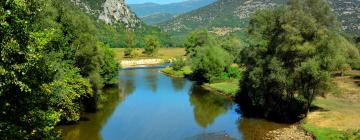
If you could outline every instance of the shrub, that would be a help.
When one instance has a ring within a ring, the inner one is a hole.
[[[146,36],[144,40],[145,40],[144,53],[147,55],[151,56],[155,56],[157,52],[160,47],[160,43],[158,39],[154,36],[153,35],[150,35]]]
[[[181,69],[186,66],[186,62],[184,58],[179,57],[175,59],[174,59],[171,65],[172,68],[176,71],[180,70]]]
[[[194,55],[191,59],[191,66],[194,71],[194,75],[193,75],[196,80],[203,82],[214,82],[220,80],[218,79],[223,79],[222,76],[226,69],[229,68],[233,61],[233,57],[230,55],[223,49],[219,47],[209,46],[205,47],[200,47],[195,49],[195,51]]]

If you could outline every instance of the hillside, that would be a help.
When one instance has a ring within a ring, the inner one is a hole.
[[[95,25],[97,30],[96,37],[108,46],[112,48],[121,48],[125,47],[125,39],[128,32],[134,32],[136,35],[137,44],[135,45],[138,47],[142,47],[143,43],[143,37],[150,34],[157,36],[161,42],[164,46],[168,46],[167,35],[161,32],[159,28],[145,25],[143,21],[136,16],[128,7],[124,0],[67,0],[72,2],[76,8],[80,8],[84,12],[91,18],[91,22]]]
[[[206,28],[215,33],[219,35],[224,35],[233,32],[239,31],[243,29],[247,23],[249,18],[251,14],[260,9],[271,8],[278,7],[287,3],[283,0],[220,0],[216,2],[205,7],[199,9],[179,16],[169,21],[162,23],[157,25],[166,32],[168,32],[181,38],[187,33],[195,29],[202,28]],[[360,33],[360,0],[329,0],[330,4],[334,9],[338,16],[340,22],[342,22],[344,30],[349,32]]]
[[[71,0],[74,4],[83,9],[86,13],[90,14],[99,19],[102,20],[108,24],[112,24],[121,23],[125,25],[126,27],[130,27],[133,28],[141,26],[142,22],[127,6],[124,1],[125,0]]]
[[[167,13],[156,13],[142,17],[141,18],[144,22],[150,25],[152,25],[163,22],[167,21],[174,17],[174,15]]]
[[[141,4],[129,4],[130,9],[135,12],[137,16],[144,20],[145,23],[150,24],[160,23],[161,22],[166,21],[177,15],[191,11],[210,4],[216,1],[217,0],[186,0],[188,1],[174,3],[166,4],[147,3]]]

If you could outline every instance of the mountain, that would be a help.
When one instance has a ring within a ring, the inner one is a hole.
[[[166,32],[182,37],[189,32],[199,28],[206,28],[212,32],[220,35],[224,35],[229,33],[243,30],[246,26],[250,16],[256,11],[261,9],[278,7],[287,3],[286,0],[220,0],[216,2],[207,6],[190,12],[179,16],[169,21],[156,25]],[[339,21],[341,21],[343,25],[343,29],[346,31],[360,34],[360,0],[328,0],[328,1],[338,16]]]
[[[163,22],[167,21],[174,17],[174,15],[167,13],[157,13],[149,15],[148,15],[141,18],[145,23],[152,25]]]
[[[173,17],[178,15],[184,13],[203,7],[216,1],[218,0],[187,0],[187,1],[175,3],[165,4],[148,3],[140,4],[129,4],[129,7],[135,12],[137,16],[141,17],[145,22],[145,23],[152,24],[158,23],[169,20]]]
[[[105,22],[110,25],[112,24],[121,23],[125,25],[127,27],[133,28],[141,26],[142,22],[127,6],[124,1],[125,0],[71,0],[74,4],[86,11],[86,13],[90,14]]]

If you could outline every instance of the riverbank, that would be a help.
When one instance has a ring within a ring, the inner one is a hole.
[[[113,50],[118,61],[122,68],[142,67],[153,66],[164,64],[169,62],[173,59],[180,56],[184,56],[185,54],[186,53],[184,48],[160,48],[156,56],[148,56],[144,54],[140,53],[144,50],[142,49],[137,49],[140,51],[139,55],[133,58],[129,58],[125,57],[124,53],[125,49],[123,48],[115,48],[111,49]]]
[[[314,103],[314,107],[305,119],[298,123],[284,129],[275,130],[268,133],[275,139],[294,139],[309,140],[313,139],[324,140],[351,139],[360,139],[360,71],[351,71],[346,74],[346,76],[340,77],[334,77],[333,80],[335,86],[331,89],[331,93],[329,93],[324,97],[317,98]],[[202,85],[205,89],[216,92],[222,95],[234,97],[235,96],[239,86],[238,80],[229,80],[224,82],[210,84],[208,83]],[[183,73],[174,71],[169,68],[162,70],[162,72],[173,77],[182,77]]]
[[[331,93],[324,97],[317,98],[314,103],[314,108],[302,122],[302,127],[309,131],[315,135],[317,139],[321,140],[336,139],[360,139],[360,71],[352,71],[347,73],[345,77],[335,77],[333,81],[336,86]]]

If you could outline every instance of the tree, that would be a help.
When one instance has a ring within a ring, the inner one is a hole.
[[[105,49],[104,45],[98,41],[94,35],[95,27],[87,16],[80,11],[77,11],[69,1],[56,1],[48,0],[28,1],[9,0],[5,1],[0,1],[0,13],[6,13],[0,16],[0,108],[2,115],[0,115],[0,137],[4,139],[56,139],[60,137],[54,127],[59,123],[77,122],[80,119],[81,107],[84,102],[84,98],[96,99],[99,95],[98,89],[104,84],[113,83],[113,79],[116,77],[117,67],[116,62],[108,49]]]
[[[0,16],[0,66],[0,108],[1,112],[0,119],[0,135],[2,139],[53,139],[58,136],[53,129],[55,125],[59,120],[60,113],[49,107],[56,94],[47,94],[42,86],[50,83],[54,78],[53,76],[55,72],[51,67],[44,62],[44,48],[53,37],[53,32],[44,30],[33,30],[31,24],[38,20],[38,12],[41,5],[47,4],[46,1],[30,1],[29,2],[8,0],[10,1],[0,1],[0,12],[5,13]]]
[[[245,44],[242,41],[235,37],[230,37],[226,38],[223,42],[222,44],[221,42],[221,47],[224,49],[230,54],[237,59],[234,60],[237,62],[241,61],[239,60],[241,59],[236,57],[240,56],[241,51],[245,48]]]
[[[223,49],[219,47],[209,46],[205,46],[207,47],[199,47],[194,50],[195,51],[194,55],[191,59],[191,66],[194,72],[193,76],[194,75],[198,81],[207,82],[214,82],[223,79],[223,75],[227,68],[229,68],[233,61],[233,57]]]
[[[242,61],[247,67],[241,83],[240,91],[237,95],[237,101],[241,104],[242,110],[245,114],[260,116],[279,121],[287,122],[296,121],[306,115],[315,97],[320,95],[324,95],[330,85],[330,72],[336,70],[340,70],[348,66],[347,58],[348,54],[345,50],[352,48],[346,42],[338,33],[337,29],[338,25],[334,14],[327,3],[322,0],[291,0],[288,6],[272,10],[266,10],[258,12],[251,17],[248,31],[250,46],[242,52]]]
[[[156,55],[157,52],[160,47],[160,43],[158,39],[157,40],[156,36],[152,35],[147,35],[144,39],[145,43],[144,50],[145,48],[144,53],[150,56],[152,56]]]
[[[126,31],[125,43],[126,47],[124,53],[124,55],[127,57],[131,57],[129,58],[135,57],[135,54],[134,50],[135,52],[136,41],[134,32],[130,31],[128,31],[127,33]]]
[[[203,29],[201,30],[197,30],[193,32],[191,32],[184,44],[184,46],[186,49],[186,55],[193,55],[195,48],[200,47],[202,47],[210,45],[215,45],[216,43],[215,39],[214,38],[207,30]]]

